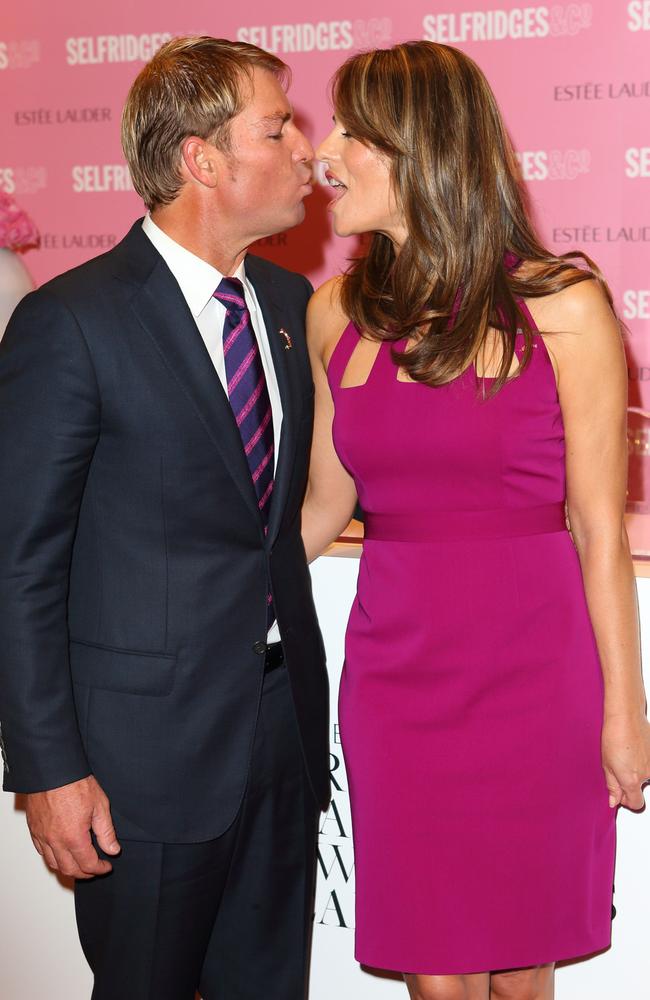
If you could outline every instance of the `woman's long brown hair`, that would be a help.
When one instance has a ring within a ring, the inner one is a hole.
[[[532,352],[532,330],[515,299],[545,296],[584,280],[599,280],[613,309],[611,294],[597,266],[580,251],[556,257],[540,243],[529,218],[518,165],[495,98],[481,70],[466,54],[446,45],[418,41],[354,55],[339,68],[332,81],[333,102],[338,121],[354,138],[379,150],[389,158],[394,192],[408,235],[397,253],[387,234],[374,233],[367,253],[352,262],[342,281],[342,307],[348,316],[370,339],[395,341],[408,336],[414,342],[407,352],[394,352],[394,358],[411,379],[434,386],[444,384],[462,372],[486,346],[490,327],[501,337],[501,361],[489,394],[501,389],[512,366],[517,328],[523,331],[525,346],[522,364],[527,365]],[[519,273],[506,265],[512,256],[534,265]],[[571,262],[580,257],[588,269]]]

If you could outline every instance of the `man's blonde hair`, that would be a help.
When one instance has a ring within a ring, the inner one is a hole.
[[[188,136],[195,135],[225,149],[229,149],[230,121],[244,108],[248,92],[244,85],[256,66],[270,71],[286,87],[290,70],[280,59],[253,45],[205,36],[188,36],[173,39],[163,45],[139,74],[130,89],[122,116],[122,145],[136,190],[150,210],[173,201],[181,187],[181,145]]]

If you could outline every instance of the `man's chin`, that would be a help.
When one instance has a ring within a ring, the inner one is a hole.
[[[306,209],[303,201],[301,201],[296,209],[296,218],[292,225],[297,225],[301,223],[305,218],[306,213]]]
[[[306,213],[304,204],[302,202],[293,210],[292,214],[288,214],[284,221],[275,228],[273,234],[284,232],[297,226],[304,221]]]
[[[305,218],[305,206],[301,203],[290,212],[286,213],[282,219],[278,219],[266,220],[266,224],[263,231],[255,238],[254,242],[271,238],[294,228],[303,222]]]

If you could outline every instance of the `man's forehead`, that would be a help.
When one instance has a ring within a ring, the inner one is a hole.
[[[292,116],[292,109],[285,91],[277,78],[269,71],[255,66],[250,82],[250,90],[244,112],[248,112],[247,116],[251,121],[276,120],[287,115]]]

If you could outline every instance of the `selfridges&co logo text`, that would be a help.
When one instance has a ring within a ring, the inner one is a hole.
[[[0,70],[11,69],[27,69],[39,61],[41,56],[40,41],[36,39],[22,40],[0,41]]]
[[[392,33],[392,21],[388,18],[373,18],[369,20],[324,21],[293,24],[281,24],[241,27],[237,31],[237,40],[256,45],[272,53],[307,53],[315,51],[331,51],[378,47],[391,41]]]
[[[565,150],[554,149],[550,150],[520,151],[515,154],[519,162],[523,181],[570,180],[574,180],[580,176],[589,173],[591,162],[591,152],[586,149],[571,149]]]
[[[77,193],[120,192],[133,191],[133,186],[128,168],[125,164],[107,164],[95,165],[76,165],[72,167],[72,190]]]
[[[6,167],[0,166],[0,191],[9,194],[34,194],[47,187],[47,169],[43,166],[12,166]]]
[[[173,36],[169,32],[137,35],[133,34],[74,37],[68,38],[65,43],[67,63],[72,66],[90,65],[108,63],[148,62],[159,48]]]
[[[423,17],[423,37],[427,40],[442,43],[452,43],[528,39],[576,35],[592,26],[593,14],[591,2],[518,7],[510,9],[499,9],[428,14]]]
[[[650,178],[650,147],[631,147],[626,150],[625,157],[625,173],[627,177],[632,179],[643,178]]]
[[[635,290],[629,289],[623,292],[623,318],[627,320],[650,320],[650,289]]]
[[[629,30],[633,32],[642,31],[650,31],[650,0],[631,0],[627,6],[628,19],[627,26]]]

